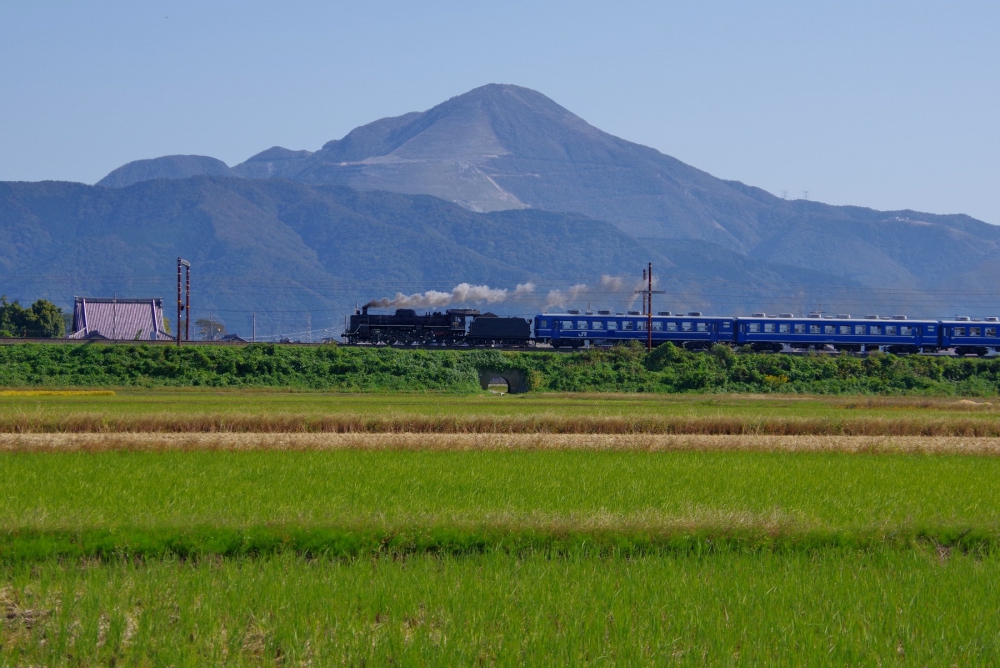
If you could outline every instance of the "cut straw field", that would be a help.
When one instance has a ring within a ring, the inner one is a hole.
[[[281,433],[235,432],[74,432],[0,433],[0,452],[14,453],[35,452],[186,451],[318,450],[505,451],[574,450],[642,452],[696,451],[794,452],[825,452],[883,454],[938,454],[1000,456],[1000,438],[992,437],[788,435],[749,434],[733,435],[701,434],[581,434],[523,433],[365,433],[295,432]]]

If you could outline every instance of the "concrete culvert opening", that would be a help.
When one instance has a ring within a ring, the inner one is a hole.
[[[495,375],[489,382],[487,388],[491,392],[503,394],[509,393],[509,385],[507,381],[501,377]]]
[[[507,393],[514,394],[527,392],[530,388],[525,372],[517,370],[479,369],[479,375],[480,383],[483,390],[499,393]]]

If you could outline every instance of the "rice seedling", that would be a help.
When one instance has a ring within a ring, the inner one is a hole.
[[[0,480],[0,554],[37,558],[50,554],[93,555],[177,552],[234,554],[285,549],[322,553],[360,536],[346,554],[375,553],[390,542],[402,552],[478,550],[505,544],[519,549],[596,542],[604,549],[670,550],[718,541],[765,546],[908,544],[923,541],[993,549],[1000,532],[1000,460],[996,457],[896,454],[869,455],[822,451],[673,450],[492,448],[464,450],[358,449],[117,450],[104,452],[10,452],[0,455],[4,473]]]
[[[295,665],[299,664],[402,665],[563,665],[570,664],[669,665],[742,664],[871,665],[900,663],[922,665],[990,665],[1000,659],[1000,562],[995,554],[978,557],[930,548],[902,551],[889,549],[755,554],[735,552],[705,556],[642,556],[629,559],[581,555],[553,559],[543,552],[516,556],[498,552],[459,557],[427,555],[353,560],[304,559],[288,555],[220,560],[111,561],[106,563],[42,562],[1,568],[0,663],[9,664]]]

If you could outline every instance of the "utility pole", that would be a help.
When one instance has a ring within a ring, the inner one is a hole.
[[[186,263],[186,291],[185,316],[186,314],[185,323],[185,338],[188,342],[191,340],[190,335],[191,313],[190,298],[190,263]]]
[[[189,332],[190,318],[190,263],[182,258],[178,257],[177,262],[177,345],[180,346],[182,341],[181,322],[182,312],[187,314],[187,319],[185,325],[185,339],[190,340]],[[186,273],[187,283],[186,306],[183,300],[184,294],[182,290],[182,268],[186,268]]]
[[[663,290],[655,291],[652,288],[652,266],[650,261],[647,268],[643,273],[643,278],[648,281],[646,290],[636,290],[635,293],[643,295],[643,304],[647,317],[647,352],[651,352],[652,348],[652,294],[664,294]]]

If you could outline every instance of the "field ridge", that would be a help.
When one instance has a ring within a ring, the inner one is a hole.
[[[762,523],[734,526],[681,523],[671,526],[643,529],[621,523],[613,528],[587,528],[566,523],[561,526],[466,525],[412,527],[269,525],[242,527],[199,526],[186,527],[54,529],[10,528],[0,534],[0,563],[35,562],[56,558],[105,560],[160,558],[257,557],[288,552],[306,557],[349,558],[435,554],[458,556],[488,553],[634,557],[646,555],[705,555],[735,552],[806,552],[825,549],[861,550],[937,548],[979,554],[993,553],[1000,545],[1000,526],[949,524],[893,527],[824,528]]]

